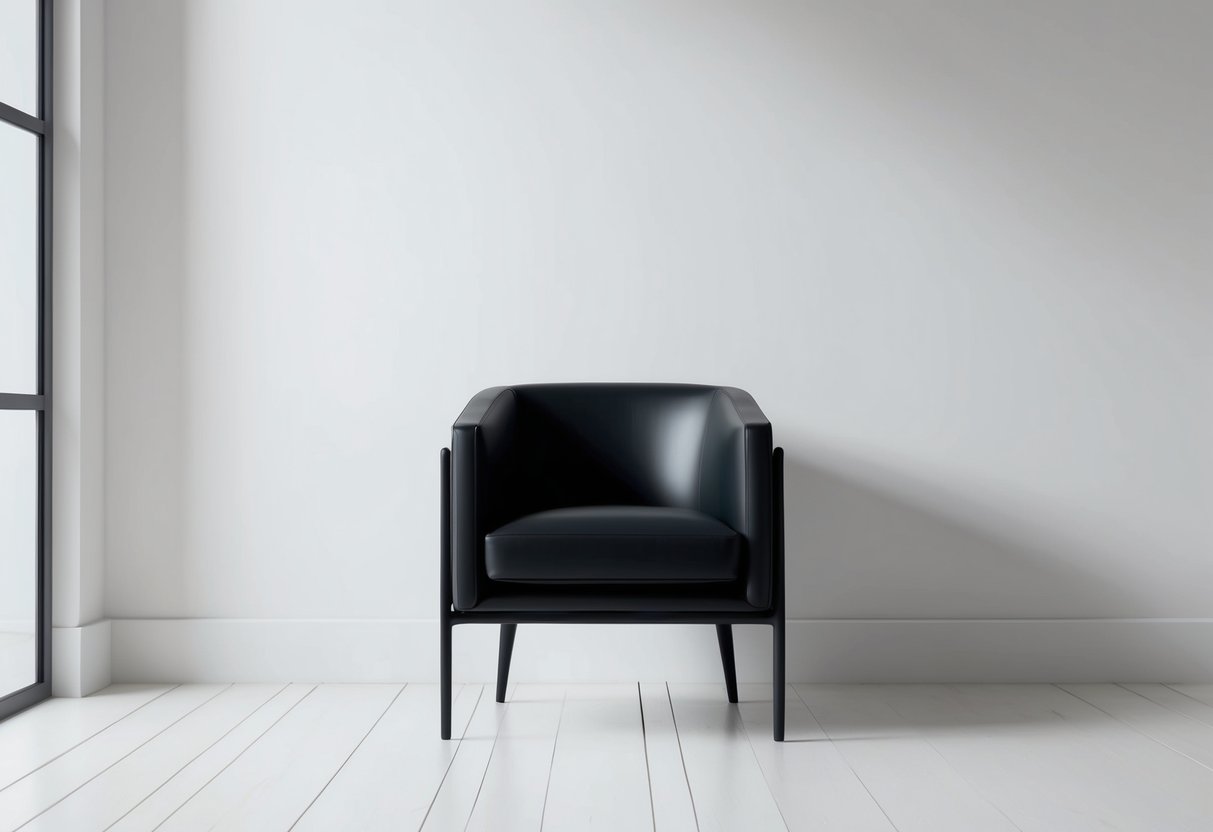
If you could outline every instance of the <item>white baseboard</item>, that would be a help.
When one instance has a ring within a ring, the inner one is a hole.
[[[1213,681],[1213,619],[1083,619],[1079,620],[789,620],[787,679],[808,682],[986,682]],[[436,681],[438,624],[432,620],[127,619],[112,620],[112,675],[115,682],[325,681],[330,682]],[[519,628],[511,677],[518,682],[652,681],[718,682],[721,674],[714,628],[702,625],[524,625]],[[497,627],[463,624],[454,630],[454,674],[457,681],[490,681],[495,675]],[[770,628],[763,626],[735,626],[739,678],[744,682],[770,679]]]
[[[111,621],[102,620],[80,627],[52,627],[52,666],[51,681],[52,695],[60,697],[76,697],[87,696],[111,684]]]

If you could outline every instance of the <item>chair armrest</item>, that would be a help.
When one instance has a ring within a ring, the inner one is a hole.
[[[735,388],[720,388],[713,400],[706,426],[700,465],[699,490],[701,510],[724,521],[743,535],[747,542],[747,558],[745,584],[747,602],[760,610],[773,608],[772,589],[774,564],[773,533],[772,461],[773,446],[771,425],[753,398],[745,391]]]
[[[470,609],[480,601],[480,589],[485,582],[483,550],[484,536],[507,515],[509,503],[505,477],[513,451],[515,430],[515,403],[512,388],[496,387],[479,392],[468,404],[453,425],[452,437],[451,500],[451,576],[453,603],[456,610]]]

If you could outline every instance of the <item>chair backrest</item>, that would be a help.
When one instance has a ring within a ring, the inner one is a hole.
[[[576,505],[622,504],[698,508],[700,501],[700,476],[705,430],[717,387],[664,384],[553,384],[514,386],[518,439],[515,470],[527,472],[515,495],[517,511],[527,512]]]

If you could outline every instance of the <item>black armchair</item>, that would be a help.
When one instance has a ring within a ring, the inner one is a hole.
[[[456,623],[501,624],[496,701],[503,702],[518,623],[708,623],[716,625],[729,702],[738,701],[731,625],[764,623],[773,627],[774,739],[784,740],[785,623],[783,565],[783,449],[772,447],[771,425],[749,394],[736,388],[656,384],[554,384],[491,388],[474,396],[453,426],[452,448],[441,453],[441,734],[450,739],[451,634]]]

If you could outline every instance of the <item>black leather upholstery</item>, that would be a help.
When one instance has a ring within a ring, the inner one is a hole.
[[[550,510],[524,516],[486,535],[485,556],[488,580],[532,584],[622,585],[681,584],[737,581],[741,572],[742,538],[736,531],[718,520],[692,509],[642,506],[594,506]]]
[[[478,613],[531,612],[564,613],[568,612],[636,614],[657,613],[701,613],[707,616],[719,613],[754,614],[754,610],[730,583],[700,583],[696,584],[618,585],[500,584],[511,588],[508,592],[491,595],[480,602],[470,616]]]
[[[492,388],[475,396],[453,426],[452,543],[453,604],[456,610],[473,610],[482,602],[519,592],[517,574],[529,575],[528,583],[566,582],[593,563],[606,584],[632,582],[641,587],[650,581],[622,579],[645,559],[635,542],[581,544],[577,553],[561,543],[559,556],[531,541],[526,559],[517,554],[524,545],[489,537],[530,516],[560,508],[617,506],[688,510],[711,518],[739,535],[734,561],[720,555],[714,567],[705,566],[709,558],[679,560],[673,551],[650,562],[651,569],[674,583],[673,563],[717,576],[725,563],[736,564],[734,594],[751,609],[762,610],[772,606],[771,426],[751,397],[739,389],[688,385],[608,384],[555,384]],[[608,567],[607,549],[617,551],[618,562]],[[539,567],[555,570],[542,582],[537,577]],[[574,531],[571,519],[562,526],[566,535]],[[709,579],[700,577],[679,582],[692,585]],[[637,603],[618,604],[620,609],[635,609]],[[490,573],[489,547],[495,552]],[[587,519],[590,514],[566,516]]]
[[[453,426],[452,449],[441,453],[440,682],[441,736],[451,738],[452,630],[457,623],[500,624],[496,700],[504,702],[518,623],[694,623],[715,625],[729,702],[738,702],[732,623],[772,626],[773,737],[784,739],[786,661],[783,565],[783,451],[772,446],[771,426],[750,395],[736,388],[670,384],[556,384],[490,388],[474,396]]]

